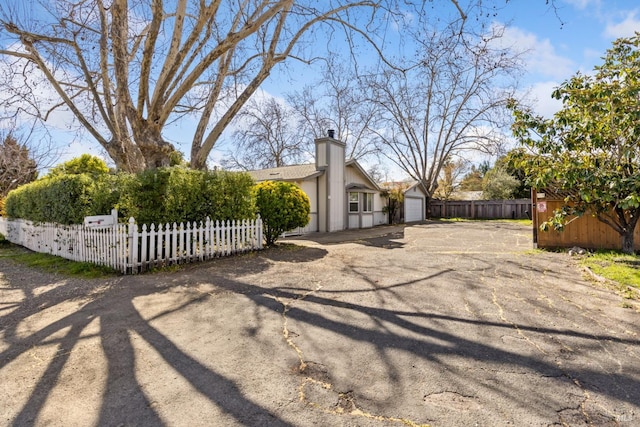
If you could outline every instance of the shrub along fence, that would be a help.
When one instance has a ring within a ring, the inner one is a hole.
[[[432,199],[430,202],[430,216],[434,218],[458,218],[481,219],[531,219],[532,204],[530,199],[494,200],[478,200],[468,201],[448,200],[450,201]]]
[[[125,274],[132,274],[156,267],[182,263],[194,262],[263,248],[263,232],[261,219],[218,222],[208,220],[198,223],[194,222],[138,226],[135,222],[134,218],[130,218],[128,224],[116,224],[100,227],[94,227],[83,225],[64,225],[48,223],[37,223],[20,219],[9,219],[0,217],[0,232],[7,240],[37,252],[51,254],[75,261],[87,262],[111,267]]]

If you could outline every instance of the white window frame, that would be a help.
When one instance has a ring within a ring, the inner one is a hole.
[[[348,195],[348,212],[351,213],[359,213],[360,205],[360,193],[356,192],[349,192]],[[352,207],[355,207],[355,210],[352,209]],[[355,196],[355,199],[352,197]]]
[[[365,213],[372,213],[373,211],[373,193],[362,193],[364,197],[362,199],[362,212]]]

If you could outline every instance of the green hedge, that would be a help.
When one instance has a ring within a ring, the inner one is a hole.
[[[95,214],[94,200],[101,187],[96,180],[89,176],[80,174],[78,175],[65,175],[42,179],[22,186],[10,192],[5,201],[5,210],[8,217],[29,219],[38,222],[54,222],[64,224],[82,223],[84,216]]]
[[[146,171],[137,175],[127,174],[105,174],[100,176],[81,174],[48,177],[20,187],[9,193],[5,201],[5,210],[8,217],[23,218],[39,222],[55,222],[63,224],[82,223],[84,216],[106,214],[114,207],[119,210],[119,216],[126,221],[130,217],[134,217],[139,224],[166,223],[204,220],[207,216],[214,220],[222,221],[255,217],[255,209],[251,191],[254,183],[249,174],[219,171],[207,172],[191,170],[180,166]]]

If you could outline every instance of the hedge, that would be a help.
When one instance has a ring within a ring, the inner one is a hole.
[[[151,170],[135,175],[123,173],[92,176],[86,174],[64,175],[45,178],[20,187],[9,193],[5,201],[5,210],[8,217],[29,219],[38,222],[55,222],[63,224],[82,223],[84,216],[106,214],[114,207],[118,209],[120,217],[125,220],[132,216],[139,224],[183,222],[204,220],[207,216],[216,221],[250,218],[255,217],[255,208],[251,192],[253,181],[248,174],[219,171],[207,172],[191,170],[181,166]]]

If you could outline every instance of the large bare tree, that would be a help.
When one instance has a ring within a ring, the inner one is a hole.
[[[245,0],[241,1],[206,0],[3,0],[0,4],[0,59],[3,70],[0,81],[4,110],[30,114],[39,120],[47,120],[53,111],[64,109],[72,114],[77,125],[85,129],[106,151],[120,169],[132,171],[168,164],[175,147],[164,138],[168,124],[187,116],[195,120],[190,155],[191,167],[205,168],[208,155],[232,120],[278,64],[290,58],[309,63],[325,53],[317,51],[321,35],[330,47],[338,40],[346,40],[347,48],[355,46],[355,34],[371,48],[369,53],[382,54],[378,30],[386,28],[385,23],[398,7],[411,9],[411,13],[430,13],[425,1],[375,0]],[[463,8],[458,0],[438,0],[438,4],[448,8],[465,22],[471,4],[482,4],[482,0],[468,0]]]
[[[371,143],[372,132],[369,130],[374,118],[375,108],[373,104],[369,103],[359,84],[359,76],[346,65],[340,62],[337,57],[332,57],[326,64],[323,71],[322,78],[313,85],[308,85],[301,90],[290,94],[287,98],[299,116],[299,135],[309,140],[324,137],[328,129],[335,130],[337,138],[346,143],[346,158],[361,159],[377,152],[375,145]]]
[[[438,180],[445,165],[455,157],[464,158],[467,150],[498,151],[505,138],[503,132],[510,118],[505,108],[508,100],[515,96],[514,82],[519,68],[518,56],[508,49],[500,47],[501,29],[489,27],[481,34],[468,34],[459,21],[442,29],[422,31],[413,35],[417,45],[417,63],[406,62],[406,70],[387,69],[383,73],[372,75],[368,83],[369,101],[377,106],[379,115],[373,128],[383,153],[412,178],[418,181],[430,198],[438,186]]]
[[[309,154],[311,144],[309,140],[300,136],[297,130],[296,112],[285,102],[274,98],[270,97],[259,100],[253,98],[245,105],[238,117],[241,122],[237,126],[232,138],[232,146],[228,152],[227,158],[223,160],[223,166],[228,168],[249,170],[284,166],[299,163]]]
[[[168,123],[187,114],[196,114],[197,120],[191,150],[191,165],[196,168],[204,168],[209,153],[221,134],[245,103],[269,75],[275,65],[292,56],[307,62],[313,56],[305,50],[304,36],[311,35],[320,22],[356,31],[360,16],[354,17],[356,11],[366,8],[376,10],[378,3],[372,0],[351,1],[335,0],[327,2],[282,0],[250,0],[234,2],[219,0],[52,0],[29,2],[29,6],[18,0],[0,4],[0,57],[14,73],[5,80],[2,88],[10,94],[8,103],[44,120],[53,109],[64,107],[71,111],[77,120],[104,148],[120,169],[134,171],[167,164],[174,147],[163,138],[163,131]],[[48,85],[55,94],[49,102],[42,102],[42,88]],[[16,73],[23,84],[16,88]]]

